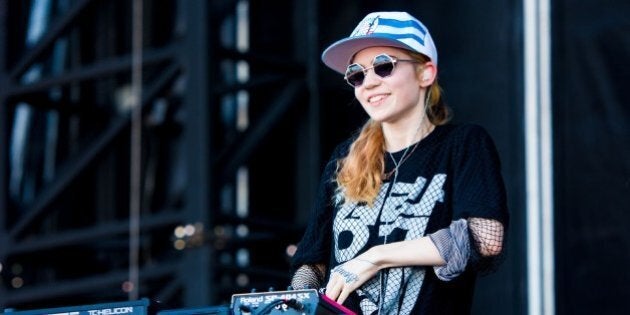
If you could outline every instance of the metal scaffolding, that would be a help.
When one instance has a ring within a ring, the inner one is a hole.
[[[7,47],[0,56],[3,63],[0,73],[0,239],[0,308],[36,308],[124,300],[132,290],[170,307],[222,304],[234,293],[288,284],[286,248],[299,236],[294,224],[298,213],[307,212],[313,194],[320,162],[317,36],[317,7],[314,1],[280,1],[272,5],[246,1],[142,1],[142,52],[140,233],[137,247],[139,283],[130,282],[129,241],[130,157],[131,91],[133,10],[131,1],[47,0],[20,2],[1,0],[0,47]],[[284,36],[265,35],[250,22],[265,19],[265,27],[284,30]],[[292,34],[287,19],[305,21],[299,34]],[[283,13],[284,21],[268,19],[270,11]],[[260,162],[261,157],[274,159],[269,165]]]

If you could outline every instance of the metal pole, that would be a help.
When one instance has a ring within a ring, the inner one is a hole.
[[[186,78],[186,88],[184,93],[185,123],[183,134],[184,148],[186,152],[186,172],[187,184],[185,198],[184,220],[188,222],[202,223],[206,230],[211,229],[212,198],[215,193],[210,181],[210,140],[209,133],[211,121],[209,116],[211,107],[209,93],[209,65],[207,60],[211,59],[212,52],[209,42],[209,22],[212,18],[209,13],[209,1],[183,1],[181,5],[184,13],[185,25],[184,41],[181,52],[181,60]],[[214,302],[214,291],[212,285],[211,272],[214,266],[214,262],[211,258],[211,249],[209,245],[185,251],[180,272],[184,287],[183,301],[184,305],[207,305]]]
[[[134,0],[133,4],[132,23],[133,27],[132,42],[132,91],[133,103],[131,117],[131,129],[130,150],[131,154],[130,169],[130,209],[129,232],[129,287],[127,287],[129,300],[137,300],[140,286],[139,279],[139,248],[140,226],[141,196],[142,174],[141,170],[142,146],[142,60],[143,32],[142,28],[143,24],[143,0]]]
[[[553,192],[552,171],[553,163],[552,143],[551,108],[550,23],[549,0],[524,0],[524,4],[525,60],[525,103],[526,182],[527,228],[528,304],[528,314],[555,314],[553,215]]]

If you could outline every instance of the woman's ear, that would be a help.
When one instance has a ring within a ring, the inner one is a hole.
[[[420,87],[427,87],[431,85],[432,85],[436,78],[437,74],[437,67],[434,63],[429,61],[423,65],[422,69],[419,73],[419,77]]]

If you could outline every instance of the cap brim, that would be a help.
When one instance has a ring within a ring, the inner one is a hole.
[[[407,45],[399,41],[393,39],[372,34],[367,36],[346,38],[338,41],[329,46],[322,54],[322,61],[329,67],[337,72],[344,74],[351,58],[358,52],[363,49],[376,46],[384,46],[395,47],[414,51],[414,49]]]

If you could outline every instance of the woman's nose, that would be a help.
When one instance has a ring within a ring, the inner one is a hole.
[[[367,88],[370,87],[377,85],[381,82],[381,77],[375,74],[374,69],[369,69],[364,75],[364,79],[363,86]]]

